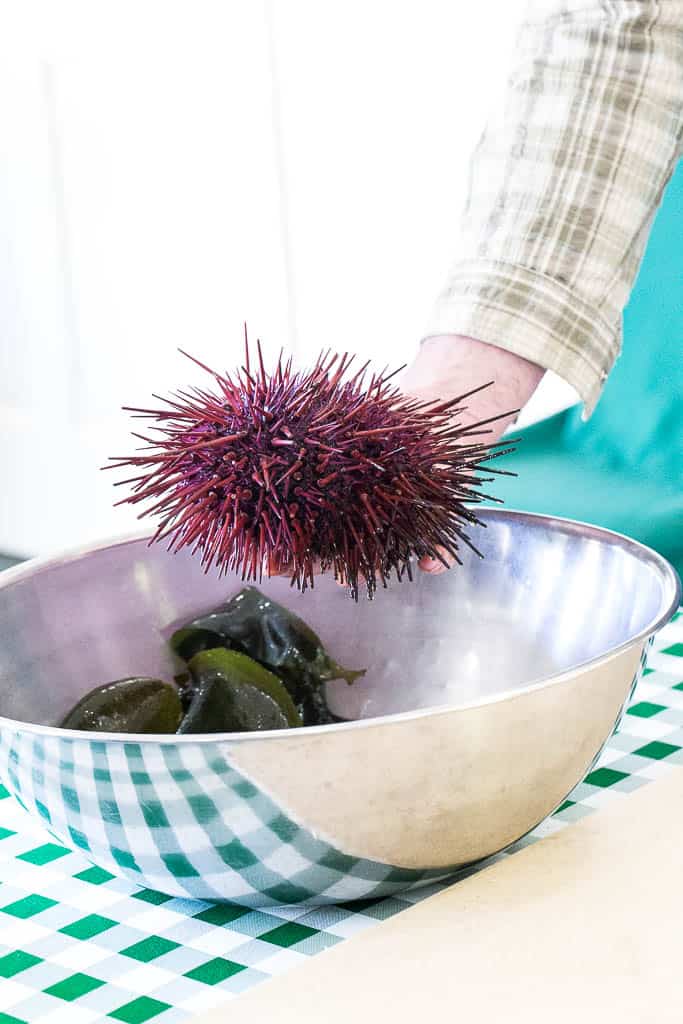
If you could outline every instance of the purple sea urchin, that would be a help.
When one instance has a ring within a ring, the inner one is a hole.
[[[281,356],[272,374],[266,371],[258,343],[258,366],[251,366],[245,326],[246,363],[235,375],[222,375],[192,359],[212,376],[217,389],[188,388],[162,400],[167,408],[126,410],[157,421],[158,439],[137,435],[146,445],[141,455],[113,457],[114,467],[132,466],[141,473],[120,483],[133,485],[132,494],[118,503],[154,502],[139,517],[156,514],[162,517],[151,543],[167,538],[169,551],[192,546],[206,570],[235,571],[247,580],[257,580],[274,567],[287,573],[301,590],[313,585],[315,563],[323,571],[330,569],[358,597],[359,580],[364,578],[369,596],[393,574],[411,577],[411,556],[442,558],[443,550],[459,563],[458,548],[462,542],[479,554],[465,529],[480,522],[469,506],[490,497],[478,489],[491,479],[476,475],[484,463],[510,450],[507,440],[490,446],[478,441],[488,421],[465,426],[456,420],[471,392],[445,402],[423,402],[405,395],[391,381],[395,374],[373,373],[367,382],[368,363],[351,375],[352,356],[323,353],[310,371],[297,372]]]

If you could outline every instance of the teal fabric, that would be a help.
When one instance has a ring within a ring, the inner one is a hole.
[[[628,535],[660,551],[683,575],[683,162],[678,163],[653,224],[643,262],[625,314],[623,351],[611,374],[595,412],[588,422],[582,422],[580,406],[569,410],[524,431],[517,451],[505,459],[505,468],[517,472],[518,478],[501,478],[494,492],[513,508],[564,516],[601,525]]]

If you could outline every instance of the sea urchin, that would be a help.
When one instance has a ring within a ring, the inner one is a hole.
[[[445,402],[424,402],[403,394],[391,381],[397,371],[368,375],[368,363],[350,376],[353,357],[323,353],[309,372],[296,372],[281,356],[272,374],[266,371],[258,344],[258,366],[251,366],[247,342],[245,365],[233,376],[219,374],[193,359],[214,378],[214,391],[191,387],[162,400],[167,408],[126,410],[157,421],[157,439],[134,434],[146,443],[141,454],[111,458],[116,467],[131,466],[142,472],[120,484],[132,484],[132,494],[118,503],[155,502],[139,516],[155,514],[162,517],[151,543],[167,538],[169,551],[192,546],[206,570],[235,571],[248,581],[275,570],[287,573],[301,590],[314,583],[314,571],[332,569],[357,601],[359,580],[365,580],[369,597],[392,575],[411,578],[411,557],[442,558],[445,550],[456,562],[461,541],[477,552],[465,529],[470,525],[481,525],[469,506],[490,497],[479,490],[488,479],[477,475],[483,463],[510,450],[508,441],[490,445],[478,442],[487,421],[466,426],[456,420],[471,392]]]

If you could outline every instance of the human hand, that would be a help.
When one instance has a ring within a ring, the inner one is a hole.
[[[489,382],[494,383],[466,399],[467,408],[457,416],[459,424],[467,425],[488,421],[480,428],[487,433],[477,436],[477,440],[489,444],[497,442],[536,389],[545,372],[543,368],[521,357],[492,345],[462,335],[441,335],[428,338],[423,342],[415,359],[406,371],[401,381],[402,390],[424,401],[450,399],[469,392]],[[434,574],[445,572],[446,566],[437,559],[426,557],[418,562],[421,570]],[[446,552],[440,552],[449,564],[453,561]]]
[[[456,416],[458,423],[464,425],[482,423],[481,432],[472,435],[476,441],[488,444],[496,443],[533,393],[545,372],[543,368],[503,349],[460,335],[444,335],[429,337],[423,342],[415,359],[403,374],[400,389],[421,401],[445,401],[466,394],[491,382],[491,386],[478,391],[465,401],[466,408]],[[419,561],[420,569],[433,575],[446,571],[446,565],[437,559],[426,557]],[[289,575],[289,568],[271,563],[268,567],[268,575]],[[443,560],[450,565],[453,559],[442,549]]]

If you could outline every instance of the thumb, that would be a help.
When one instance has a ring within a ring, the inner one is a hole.
[[[420,569],[425,572],[430,574],[437,575],[443,573],[452,566],[454,561],[453,557],[442,548],[439,548],[438,550],[444,561],[431,556],[424,556],[420,559],[418,564]]]

